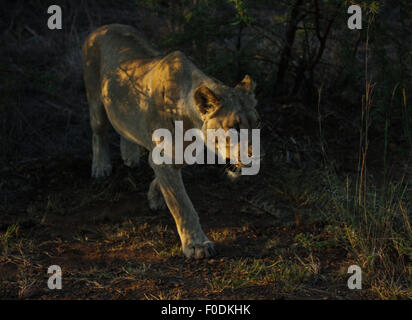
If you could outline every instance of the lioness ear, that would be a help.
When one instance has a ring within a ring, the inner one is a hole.
[[[249,93],[254,93],[254,91],[256,87],[256,83],[251,79],[249,75],[246,75],[243,79],[236,87],[244,90],[248,92]]]
[[[194,94],[194,100],[197,108],[201,114],[203,116],[204,116],[209,113],[216,111],[220,106],[220,102],[219,100],[213,92],[208,88],[204,86],[200,86],[202,87],[197,88]]]

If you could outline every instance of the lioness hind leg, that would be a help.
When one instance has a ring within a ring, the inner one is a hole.
[[[149,188],[148,195],[147,194],[150,209],[155,210],[159,210],[166,209],[166,204],[163,196],[161,192],[159,184],[157,179],[155,178],[152,182]]]
[[[110,159],[110,154],[109,143],[107,135],[107,124],[102,124],[102,120],[95,120],[96,115],[92,115],[92,113],[99,113],[91,110],[91,121],[93,133],[92,144],[93,152],[92,171],[91,176],[97,178],[111,175],[112,169]]]
[[[90,114],[90,122],[93,134],[92,141],[92,145],[93,155],[91,176],[97,178],[111,175],[112,169],[110,159],[109,140],[108,142],[107,131],[109,123],[104,107],[100,99],[98,87],[87,81],[87,78],[85,77],[86,90]]]
[[[137,166],[139,164],[140,160],[140,146],[128,140],[123,137],[121,137],[120,143],[121,155],[125,165],[132,168]]]

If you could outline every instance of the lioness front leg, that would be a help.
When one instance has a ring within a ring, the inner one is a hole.
[[[200,224],[198,215],[194,208],[192,203],[187,194],[184,186],[180,170],[170,166],[163,165],[159,166],[152,164],[152,168],[154,169],[157,181],[166,203],[170,211],[174,218],[181,241],[183,253],[186,257],[198,259],[210,257],[216,254],[214,247],[203,231]]]

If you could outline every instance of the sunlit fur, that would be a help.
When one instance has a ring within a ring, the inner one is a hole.
[[[182,165],[155,165],[152,161],[151,152],[157,145],[152,139],[152,135],[155,130],[161,128],[174,132],[175,121],[183,121],[184,130],[195,128],[203,130],[210,128],[253,128],[257,126],[256,101],[254,97],[255,83],[247,76],[234,88],[229,88],[217,80],[205,75],[183,52],[177,51],[164,55],[151,46],[134,28],[122,25],[107,25],[99,28],[86,39],[83,48],[83,72],[90,114],[90,120],[93,133],[93,153],[92,176],[97,177],[108,176],[111,172],[107,128],[111,124],[121,137],[121,154],[126,165],[133,166],[138,165],[139,155],[139,148],[143,147],[149,151],[149,162],[155,173],[155,178],[150,186],[148,196],[150,209],[158,209],[166,204],[174,218],[181,241],[184,254],[190,258],[202,258],[212,256],[215,252],[211,243],[202,230],[197,213],[185,190],[181,174]]]

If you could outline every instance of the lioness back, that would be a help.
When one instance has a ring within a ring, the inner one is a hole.
[[[144,132],[147,126],[146,116],[142,113],[153,112],[148,110],[151,100],[148,94],[145,76],[161,58],[159,52],[133,27],[117,24],[103,26],[97,29],[88,36],[83,45],[82,51],[83,55],[83,73],[90,109],[92,124],[100,124],[106,116],[100,113],[105,110],[108,119],[118,133],[132,141],[146,147],[151,146],[151,140]],[[104,110],[100,107],[102,103]]]
[[[101,27],[94,31],[85,41],[83,47],[83,74],[92,118],[97,118],[91,123],[97,123],[106,116],[98,114],[104,110],[97,105],[101,102],[104,106],[105,114],[114,128],[119,134],[148,149],[153,148],[152,131],[157,128],[168,128],[173,124],[173,120],[184,120],[187,125],[193,127],[191,114],[193,110],[187,107],[193,102],[193,90],[203,84],[209,83],[213,85],[215,81],[209,78],[188,59],[182,52],[178,51],[163,55],[149,44],[137,30],[129,26],[115,24]],[[199,117],[194,120],[199,121]]]
[[[117,24],[103,26],[97,29],[87,37],[82,48],[84,57],[87,57],[86,64],[98,57],[100,58],[100,51],[104,51],[108,55],[112,57],[121,54],[123,59],[142,59],[155,57],[161,54],[134,28],[130,26]]]

